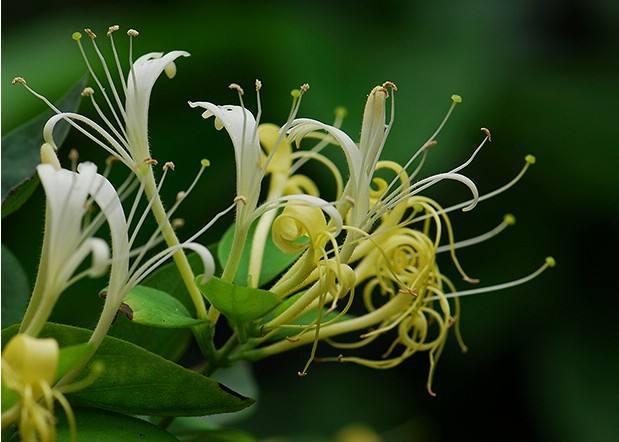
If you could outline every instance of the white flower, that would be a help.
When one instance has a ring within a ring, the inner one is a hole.
[[[256,209],[260,190],[260,186],[264,173],[261,163],[261,150],[258,138],[256,135],[257,123],[252,113],[242,106],[230,105],[219,106],[209,102],[188,102],[192,108],[200,107],[206,110],[202,114],[203,118],[207,119],[211,117],[215,118],[214,122],[217,130],[226,129],[233,144],[235,155],[237,196],[243,197],[249,210]]]
[[[77,44],[96,87],[86,87],[81,95],[90,98],[93,106],[101,120],[97,122],[81,114],[72,112],[63,112],[57,108],[46,98],[32,89],[23,78],[17,77],[13,83],[23,86],[53,109],[57,113],[48,120],[44,128],[43,135],[45,142],[57,149],[54,137],[54,128],[59,121],[66,121],[83,134],[132,169],[146,160],[150,160],[150,150],[148,140],[148,114],[151,91],[156,81],[164,71],[169,78],[174,78],[176,71],[175,60],[181,57],[189,57],[189,52],[175,50],[165,54],[161,52],[146,53],[133,62],[126,78],[123,72],[112,36],[117,27],[111,27],[108,34],[116,63],[111,63],[120,79],[121,87],[117,87],[112,77],[112,73],[96,42],[96,35],[88,29],[85,30],[91,42],[103,69],[105,78],[99,78],[85,52],[81,42],[82,37],[81,33],[74,33],[73,37]],[[132,38],[138,35],[136,31],[130,30],[130,60],[132,56]],[[101,100],[95,99],[100,94]]]
[[[98,344],[108,330],[125,295],[177,251],[184,248],[196,252],[202,259],[204,267],[204,278],[208,279],[213,274],[215,267],[213,258],[207,248],[195,242],[186,242],[164,249],[142,263],[145,252],[157,244],[159,230],[151,237],[151,241],[139,250],[139,256],[130,264],[130,258],[133,254],[129,234],[130,229],[117,191],[105,177],[97,173],[97,167],[91,163],[81,163],[75,172],[44,163],[36,167],[47,197],[46,221],[42,256],[34,292],[22,325],[22,331],[32,335],[38,334],[61,293],[70,285],[85,276],[97,277],[105,274],[111,261],[111,267],[105,304],[102,315],[91,340]],[[106,220],[110,230],[112,246],[112,256],[111,260],[107,243],[93,236]],[[92,200],[102,212],[89,224],[83,227],[84,217]],[[78,268],[90,253],[93,261],[89,268],[76,274]],[[131,237],[135,237],[143,222],[138,222],[134,228]],[[41,151],[49,153],[51,148],[45,144]]]
[[[46,216],[42,255],[32,299],[22,325],[22,331],[36,335],[49,315],[60,294],[69,286],[84,276],[99,277],[107,271],[109,257],[109,248],[104,240],[83,234],[82,222],[87,209],[87,202],[96,180],[96,166],[91,163],[82,163],[77,172],[57,168],[50,164],[40,164],[36,169],[46,194]],[[76,275],[76,271],[90,253],[92,257],[92,263],[88,269]],[[106,189],[102,188],[99,192],[101,198],[105,197]],[[106,210],[114,217],[113,210]]]

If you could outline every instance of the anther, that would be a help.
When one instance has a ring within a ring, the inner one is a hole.
[[[346,107],[342,106],[339,106],[335,108],[335,116],[342,119],[346,117],[348,113],[348,111]]]
[[[398,89],[394,82],[388,81],[387,81],[383,83],[382,87],[386,89],[390,89],[393,91],[397,91]]]
[[[129,29],[127,32],[127,35],[130,37],[135,37],[139,36],[139,32],[137,30],[133,29]]]
[[[430,140],[432,141],[428,141],[423,147],[423,149],[429,149],[437,145],[438,143],[438,141],[436,140]]]
[[[545,259],[546,266],[551,267],[551,268],[556,266],[556,260],[551,256],[550,256]]]
[[[79,32],[74,32],[72,35],[72,39],[76,41],[78,41],[82,38],[82,34]]]
[[[459,95],[455,94],[451,96],[451,99],[454,104],[457,104],[462,103],[462,97]]]
[[[185,224],[185,220],[182,218],[175,218],[171,220],[171,224],[174,229],[178,229],[183,227]]]
[[[244,95],[244,92],[241,86],[236,83],[232,83],[227,87],[232,90],[236,90],[240,95]]]
[[[144,163],[148,165],[154,166],[158,164],[158,161],[156,159],[150,158],[146,158],[145,160],[144,158]]]
[[[244,196],[242,195],[240,195],[234,198],[234,202],[237,203],[247,204],[247,198]]]
[[[525,156],[525,160],[527,163],[532,165],[536,163],[536,157],[533,155],[530,154]]]
[[[255,82],[255,87],[256,91],[260,91],[262,87],[262,82],[258,79],[256,79]]]
[[[301,96],[301,91],[300,93],[299,89],[292,89],[290,93],[293,98],[299,98],[300,94]]]
[[[489,141],[492,141],[491,137],[491,133],[490,130],[484,127],[483,126],[480,130],[485,134]]]
[[[106,165],[110,166],[119,160],[116,156],[112,155],[111,155],[107,157],[105,161]]]
[[[71,162],[77,162],[79,159],[79,152],[76,150],[78,149],[71,148],[69,152],[68,157]]]
[[[309,91],[310,87],[308,83],[305,83],[301,85],[300,90],[300,94],[303,94]]]
[[[201,166],[205,168],[210,166],[210,161],[207,159],[202,159],[201,162]]]
[[[109,36],[114,32],[118,31],[120,29],[119,25],[113,25],[109,27],[107,32],[107,36]]]
[[[507,225],[515,225],[516,223],[516,219],[514,215],[512,214],[506,214],[504,217],[503,222]]]
[[[84,31],[88,36],[90,38],[94,40],[96,38],[96,34],[89,28],[85,28]]]
[[[175,165],[173,162],[169,161],[163,164],[163,170],[170,170],[174,171],[175,169]]]
[[[185,198],[186,194],[186,192],[184,191],[179,191],[176,196],[176,200],[177,202],[180,201]]]
[[[416,288],[411,288],[405,287],[407,288],[400,288],[398,291],[399,293],[404,294],[410,295],[414,297],[416,297],[418,296],[418,292]]]
[[[88,97],[94,95],[95,92],[93,88],[91,87],[85,87],[81,93],[81,96],[86,97]]]
[[[19,76],[13,79],[11,83],[13,84],[11,85],[25,85],[27,84],[25,79],[23,77],[19,77]]]

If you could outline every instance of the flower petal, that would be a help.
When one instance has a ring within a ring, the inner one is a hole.
[[[165,54],[158,52],[148,53],[138,58],[134,63],[127,79],[126,108],[126,117],[127,133],[134,160],[140,161],[149,156],[148,149],[148,114],[151,91],[156,81],[171,63],[179,57],[188,57],[190,53],[176,50]]]

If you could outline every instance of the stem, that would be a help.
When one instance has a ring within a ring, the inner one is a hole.
[[[168,246],[173,247],[180,244],[175,232],[168,218],[160,197],[157,191],[157,187],[152,168],[148,168],[148,171],[144,175],[140,176],[147,198],[153,200],[151,208],[153,214],[160,227],[162,235]],[[195,276],[183,249],[179,248],[173,255],[174,261],[194,305],[198,319],[211,318],[207,312],[203,297],[195,282]],[[211,323],[214,324],[215,320],[210,323],[206,323],[192,329],[200,348],[207,360],[211,360],[214,356],[215,350],[212,340],[213,335]]]
[[[328,325],[319,329],[319,340],[343,334],[370,327],[400,312],[405,305],[410,302],[410,295],[406,294],[399,294],[390,301],[378,309],[367,314],[356,318]],[[238,358],[254,361],[286,351],[313,342],[316,338],[314,334],[308,333],[301,336],[295,341],[284,340],[259,349],[247,351],[240,354]]]
[[[226,282],[232,282],[239,267],[248,233],[249,225],[244,218],[246,207],[243,202],[239,202],[237,206],[235,229],[234,236],[231,248],[221,279]]]
[[[153,200],[151,210],[156,220],[160,227],[162,235],[169,247],[173,247],[179,245],[180,243],[168,218],[160,197],[157,191],[157,187],[152,168],[148,168],[148,172],[140,177],[143,184],[147,198]],[[202,295],[195,282],[195,277],[183,249],[180,248],[174,253],[173,258],[176,265],[194,305],[196,310],[197,317],[203,319],[207,317],[207,312]]]

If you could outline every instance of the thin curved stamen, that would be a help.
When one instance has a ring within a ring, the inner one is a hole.
[[[508,282],[491,286],[445,294],[445,298],[449,299],[452,298],[459,298],[472,295],[497,291],[517,286],[525,283],[537,277],[547,269],[555,266],[555,260],[551,257],[547,257],[543,265],[534,272],[525,277]],[[440,297],[436,296],[427,299],[431,301],[440,299]]]
[[[515,218],[511,215],[506,215],[500,224],[491,230],[485,233],[478,236],[461,241],[453,243],[452,245],[446,245],[440,246],[436,249],[436,253],[442,253],[448,251],[453,248],[454,249],[459,249],[467,247],[481,243],[494,237],[503,232],[506,228],[515,223]]]

